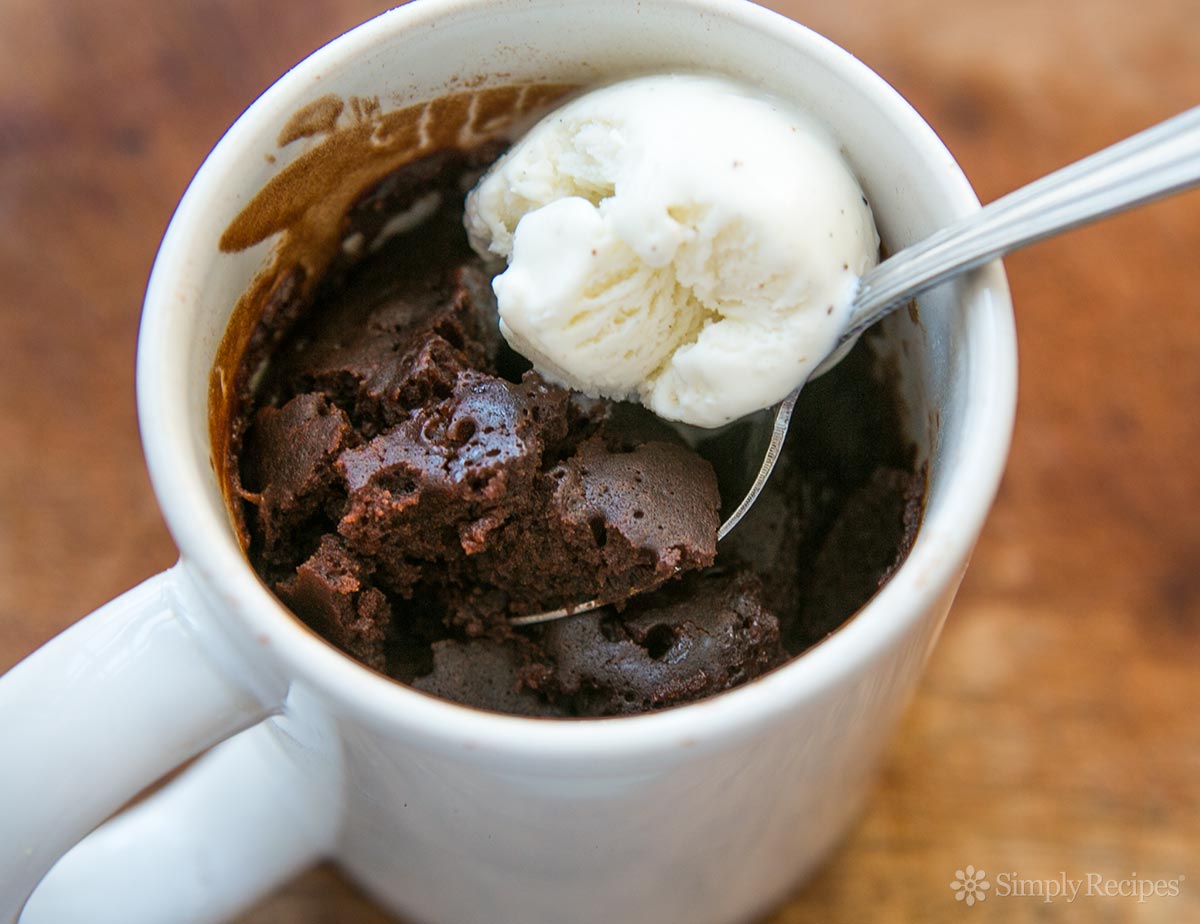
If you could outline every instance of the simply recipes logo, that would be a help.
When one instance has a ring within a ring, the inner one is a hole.
[[[1126,899],[1142,904],[1158,899],[1170,899],[1180,895],[1186,876],[1182,874],[1173,878],[1156,878],[1140,877],[1135,871],[1124,878],[1110,877],[1094,872],[1075,879],[1063,871],[1049,878],[1030,878],[1008,871],[990,877],[985,870],[969,865],[955,871],[955,877],[950,886],[956,901],[967,907],[988,901],[1009,898],[1035,899],[1047,903],[1059,901],[1069,903],[1084,899]]]

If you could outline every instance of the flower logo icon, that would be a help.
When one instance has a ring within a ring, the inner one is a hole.
[[[950,884],[950,888],[954,890],[956,901],[964,902],[968,906],[972,906],[977,902],[983,902],[987,897],[987,891],[992,886],[986,878],[985,870],[977,870],[969,864],[965,869],[960,869],[955,872],[956,879]]]

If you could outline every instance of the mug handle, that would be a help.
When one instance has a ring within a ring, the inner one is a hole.
[[[186,618],[177,567],[151,578],[92,613],[0,677],[0,922],[56,921],[209,921],[234,911],[319,856],[332,836],[333,820],[295,812],[299,768],[282,751],[266,717],[280,710],[234,681],[199,642],[197,627]],[[172,783],[95,831],[46,875],[64,853],[99,824],[166,773],[232,735]],[[46,880],[24,916],[21,910],[44,876]],[[189,880],[207,894],[187,890]],[[323,792],[315,804],[332,801]]]

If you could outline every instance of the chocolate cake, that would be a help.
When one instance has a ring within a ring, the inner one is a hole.
[[[770,670],[832,631],[869,597],[906,553],[917,527],[925,480],[900,429],[897,401],[865,346],[804,392],[780,465],[758,505],[717,551],[720,498],[713,469],[665,424],[632,407],[591,400],[546,382],[505,346],[498,332],[489,268],[470,249],[461,225],[463,191],[497,152],[488,144],[472,151],[445,150],[402,167],[367,193],[346,218],[344,250],[307,297],[298,286],[275,294],[243,360],[241,402],[230,419],[231,483],[251,560],[263,579],[299,617],[348,655],[419,690],[481,708],[537,716],[615,715],[664,708],[720,692]],[[616,604],[542,626],[515,630],[507,619],[593,598]]]

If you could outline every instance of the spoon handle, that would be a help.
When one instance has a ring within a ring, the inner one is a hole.
[[[1200,107],[1195,107],[1013,192],[884,261],[862,277],[852,308],[851,321],[844,340],[856,335],[887,314],[899,300],[906,299],[960,273],[1003,254],[1052,235],[1187,188],[1200,182]]]

